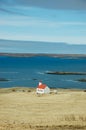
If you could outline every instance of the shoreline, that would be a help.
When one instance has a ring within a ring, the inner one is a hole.
[[[28,57],[42,56],[46,56],[56,58],[86,58],[86,54],[56,54],[48,53],[50,54],[44,53],[0,53],[0,56],[4,56],[15,57],[26,57],[30,58]]]
[[[5,88],[1,87],[0,89],[0,93],[4,93],[2,92],[6,93],[17,92],[21,91],[19,92],[35,92],[36,91],[36,87],[23,87],[20,86],[16,87],[3,87]],[[85,91],[86,89],[80,88],[57,88],[53,87],[49,89],[52,91],[53,90],[62,91],[66,91],[64,92],[69,91],[74,92],[75,91],[76,92],[81,91]]]

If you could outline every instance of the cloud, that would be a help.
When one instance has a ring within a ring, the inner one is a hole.
[[[15,4],[15,0],[0,0],[0,6],[14,6]]]
[[[19,26],[23,27],[32,26],[37,27],[41,26],[39,27],[48,27],[52,28],[53,27],[57,28],[58,26],[58,28],[66,26],[86,26],[86,22],[79,22],[75,21],[77,22],[73,21],[75,22],[71,21],[73,22],[69,21],[71,22],[67,21],[69,22],[63,22],[65,21],[61,22],[48,20],[45,19],[43,20],[39,18],[29,17],[19,16],[17,17],[12,18],[14,17],[9,18],[11,19],[7,18],[4,18],[0,20],[0,26],[16,26],[21,27]]]
[[[16,2],[16,4],[27,6],[33,6],[41,8],[54,9],[65,9],[80,10],[86,10],[86,0],[15,0]]]
[[[18,15],[25,16],[29,16],[25,14],[17,11],[13,11],[8,9],[0,8],[0,12],[2,12],[10,14]]]
[[[11,14],[15,14],[17,13],[12,11],[2,8],[0,8],[0,12],[11,13]]]
[[[27,16],[27,15],[21,12],[21,10],[18,11],[15,7],[16,7],[15,0],[0,0],[0,12],[3,12],[4,13],[18,15]],[[11,8],[10,9],[10,7],[11,7]]]
[[[64,9],[79,10],[86,10],[86,0],[0,0],[0,5],[2,6],[3,5],[7,6],[5,5],[10,6],[21,6],[36,7],[50,9],[63,9],[64,11]]]
[[[32,34],[34,35],[29,34],[29,33],[24,35],[22,34],[17,35],[17,34],[14,35],[13,33],[11,34],[7,32],[8,33],[4,32],[6,33],[1,33],[0,35],[0,39],[8,39],[12,40],[16,39],[14,40],[28,41],[37,41],[52,42],[57,42],[55,43],[60,42],[64,42],[70,44],[86,44],[86,36],[79,36],[81,37],[75,36],[59,36],[55,35],[50,37],[51,36],[47,36],[45,33],[45,35],[37,34]]]
[[[86,10],[86,0],[0,0],[0,12],[2,12],[10,14],[15,14],[24,16],[28,16],[30,15],[24,12],[26,11],[22,10],[25,6],[25,8],[28,7],[26,8],[31,7],[35,7],[47,9],[51,9],[54,10],[52,9],[59,10],[63,10],[61,9],[66,10],[79,10],[77,11],[82,10]],[[18,10],[15,9],[18,8]]]

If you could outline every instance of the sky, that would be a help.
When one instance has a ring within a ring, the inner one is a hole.
[[[65,42],[71,44],[86,44],[86,0],[0,0],[0,39],[20,40],[31,41],[39,41],[58,42]]]

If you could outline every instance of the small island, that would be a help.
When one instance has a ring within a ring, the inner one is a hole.
[[[9,81],[9,79],[4,78],[0,78],[0,82],[7,81]]]
[[[60,71],[62,72],[56,71],[48,71],[46,72],[45,73],[45,74],[49,74],[60,75],[86,75],[86,72],[68,72]]]
[[[86,82],[86,79],[79,79],[76,81],[85,82]]]

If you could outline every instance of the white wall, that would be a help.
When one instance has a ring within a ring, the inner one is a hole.
[[[50,93],[50,89],[51,88],[47,87],[44,89],[37,88],[36,91],[36,93],[40,93],[41,94],[46,93]]]

